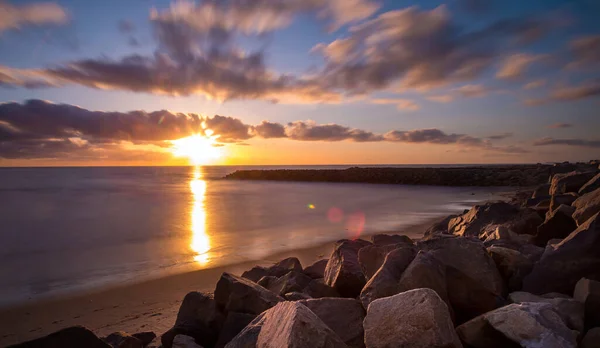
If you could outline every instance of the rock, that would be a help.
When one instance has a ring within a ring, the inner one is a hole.
[[[364,247],[359,250],[358,256],[358,260],[366,280],[368,281],[379,269],[383,263],[387,254],[391,251],[399,247],[394,244],[389,245],[372,245]]]
[[[600,212],[600,189],[596,189],[596,190],[586,194],[578,198],[572,205],[576,210],[573,217],[579,227],[581,225],[590,218],[599,212]]]
[[[531,197],[534,198],[545,197],[549,196],[550,184],[545,184],[538,186],[534,191]]]
[[[323,279],[313,279],[303,291],[304,293],[313,298],[334,297],[340,297],[339,293],[333,288],[325,284]]]
[[[561,239],[566,237],[578,227],[572,216],[576,208],[562,204],[553,211],[548,213],[545,222],[538,227],[536,235],[532,237],[531,242],[536,245],[541,246],[546,246],[549,240],[554,239],[561,238]]]
[[[278,277],[272,276],[264,276],[258,280],[257,284],[263,287],[268,289],[271,285],[271,284],[275,283],[278,279]]]
[[[279,269],[283,269],[286,271],[281,275],[284,275],[290,271],[302,272],[303,268],[298,258],[294,257],[290,257],[280,261],[272,267]]]
[[[192,337],[180,334],[180,335],[175,336],[173,342],[173,348],[202,348]]]
[[[449,301],[446,282],[447,284],[445,269],[444,265],[434,257],[433,253],[429,252],[420,251],[402,274],[397,286],[398,292],[403,292],[420,288],[428,288],[434,290],[443,301],[447,304],[449,311],[453,318],[453,312]]]
[[[551,212],[555,210],[561,205],[565,205],[570,206],[578,197],[578,195],[574,193],[566,193],[568,194],[564,194],[556,195],[552,196],[549,208],[549,212]]]
[[[460,215],[454,214],[446,217],[436,222],[425,231],[424,236],[425,238],[432,236],[442,234],[449,234],[448,227],[451,220],[459,216]]]
[[[258,282],[261,278],[268,276],[269,276],[269,271],[266,267],[256,266],[251,269],[242,273],[242,277],[250,280],[254,282]]]
[[[595,172],[588,172],[580,173],[576,171],[562,174],[557,174],[553,176],[549,193],[552,195],[555,195],[572,192],[577,192],[591,179],[595,176]]]
[[[591,192],[595,190],[600,188],[600,173],[598,173],[598,174],[588,181],[585,185],[581,187],[579,191],[578,190],[579,195],[583,195]]]
[[[229,312],[222,326],[222,328],[219,334],[218,340],[215,346],[217,348],[222,348],[228,343],[237,335],[249,324],[257,317],[255,315],[243,313],[233,312]]]
[[[294,271],[290,271],[285,275],[272,282],[268,285],[268,289],[273,292],[280,295],[291,292],[301,292],[313,279],[301,272]]]
[[[577,283],[573,295],[574,299],[584,304],[585,312],[585,326],[587,330],[593,327],[600,327],[600,282],[584,278],[582,278]]]
[[[383,246],[384,245],[392,245],[401,244],[409,246],[415,245],[414,244],[413,240],[407,236],[403,235],[394,235],[380,234],[376,234],[371,237],[372,243],[375,245]]]
[[[547,303],[522,303],[509,305],[484,314],[469,321],[456,328],[458,334],[465,345],[470,347],[479,348],[516,347],[536,348],[541,347],[573,348],[577,347],[576,334],[567,327],[552,305]]]
[[[133,334],[132,336],[140,340],[145,348],[147,346],[157,337],[155,333],[151,331],[147,331],[149,332],[141,332]]]
[[[552,305],[557,313],[559,314],[567,326],[571,329],[583,332],[584,328],[584,306],[578,301],[572,298],[564,298],[560,293],[558,298],[551,294],[546,294],[543,296],[538,296],[525,292],[514,292],[509,295],[509,300],[514,303],[534,302],[539,303],[548,303]]]
[[[493,246],[486,249],[490,254],[504,280],[508,286],[508,291],[515,291],[521,289],[523,280],[524,277],[531,272],[534,262],[516,250],[497,246]]]
[[[553,292],[572,294],[577,281],[584,277],[595,280],[600,280],[600,237],[600,221],[599,214],[596,214],[561,242],[552,250],[547,251],[535,266],[530,274],[525,277],[523,284],[523,291],[538,294]]]
[[[446,305],[432,289],[416,289],[392,296],[375,300],[369,305],[363,325],[365,332],[365,344],[367,348],[400,347],[406,347],[417,348],[422,347],[441,348],[462,347],[456,333]]]
[[[290,271],[294,271],[301,272],[302,268],[300,261],[295,257],[291,257],[283,260],[272,266],[268,268],[257,266],[254,267],[250,270],[243,273],[242,277],[250,280],[254,282],[258,282],[262,277],[266,276],[270,276],[279,277],[283,276]]]
[[[500,240],[513,241],[517,243],[524,244],[529,242],[530,236],[526,235],[520,235],[513,232],[505,226],[501,225],[502,226],[497,226],[495,230],[491,233],[486,236],[485,242],[488,243],[494,240]]]
[[[503,298],[506,293],[506,287],[493,259],[487,252],[482,242],[472,238],[442,238],[419,242],[418,247],[422,250],[431,252],[436,259],[446,266],[447,292],[454,311],[456,322],[460,323],[486,312],[490,311],[506,303]]]
[[[111,346],[96,336],[93,332],[86,328],[81,326],[73,326],[55,332],[43,337],[11,346],[11,348],[64,348],[75,347],[98,348],[111,348]]]
[[[515,250],[523,255],[533,262],[539,260],[544,252],[544,248],[527,243],[518,242],[511,240],[492,240],[483,244],[488,248],[494,246],[496,246]]]
[[[151,341],[145,348],[163,348],[160,337],[157,337]]]
[[[288,301],[296,301],[310,299],[312,298],[308,295],[304,293],[298,292],[290,292],[283,295],[284,299]]]
[[[318,261],[317,261],[303,270],[303,273],[310,277],[314,279],[323,278],[324,278],[325,269],[328,262],[328,259],[323,259]]]
[[[360,299],[365,310],[371,302],[377,299],[394,295],[399,293],[399,282],[403,273],[415,257],[416,253],[415,249],[406,247],[393,250],[387,254],[383,264],[373,277],[367,282],[360,295]]]
[[[353,299],[339,298],[322,298],[320,299],[303,300],[298,302],[308,307],[314,313],[345,342],[348,347],[355,347],[357,348],[364,347],[364,337],[363,322],[365,315],[365,311],[359,301]]]
[[[111,346],[115,348],[143,348],[144,346],[143,342],[139,339],[130,335],[125,332],[115,332],[102,339]]]
[[[190,292],[184,298],[178,312],[175,325],[161,336],[161,342],[165,348],[171,348],[174,338],[178,335],[184,335],[192,337],[201,344],[211,347],[214,345],[218,337],[220,322],[222,322],[222,315],[217,307],[217,303],[213,297],[213,295],[199,292]]]
[[[310,347],[319,348],[343,348],[347,347],[341,339],[310,310],[305,306],[297,302],[282,302],[259,316],[225,346],[229,348],[254,347],[259,348],[306,348]]]
[[[600,348],[600,327],[596,327],[589,330],[586,334],[581,343],[581,348]]]
[[[326,267],[324,280],[326,284],[334,288],[341,296],[354,298],[359,295],[366,282],[358,260],[358,253],[361,248],[371,244],[365,241],[360,240],[352,241],[346,240],[337,243]]]
[[[223,273],[216,286],[214,294],[214,298],[219,307],[227,312],[231,311],[245,313],[253,314],[257,315],[272,307],[283,300],[283,299],[270,291],[246,279],[235,276],[228,273]]]

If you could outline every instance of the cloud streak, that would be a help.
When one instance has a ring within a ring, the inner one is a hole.
[[[536,140],[533,144],[535,146],[545,146],[556,145],[571,146],[589,148],[600,148],[600,140],[577,139],[573,138],[559,139],[548,137]]]
[[[9,3],[4,1],[0,1],[0,36],[5,30],[18,29],[27,26],[38,25],[36,26],[47,25],[61,25],[65,24],[69,21],[69,17],[65,9],[53,2],[39,2],[21,6],[14,6]]]

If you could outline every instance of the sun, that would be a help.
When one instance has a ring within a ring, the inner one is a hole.
[[[212,134],[211,130],[206,130],[204,135],[202,134],[197,134],[176,140],[170,141],[173,145],[171,149],[174,156],[181,157],[186,157],[195,165],[208,164],[222,157],[221,147],[217,147],[216,140],[219,137]]]

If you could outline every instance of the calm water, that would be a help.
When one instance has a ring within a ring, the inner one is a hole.
[[[27,299],[188,270],[259,259],[284,250],[310,246],[343,238],[379,231],[396,231],[434,217],[460,211],[469,207],[473,202],[491,198],[491,189],[318,183],[246,182],[218,180],[238,167],[180,167],[122,168],[3,168],[0,172],[0,305],[6,305]]]

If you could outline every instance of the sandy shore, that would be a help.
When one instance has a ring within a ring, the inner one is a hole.
[[[158,336],[173,326],[182,298],[190,291],[212,291],[222,272],[228,272],[238,275],[256,265],[270,265],[284,258],[293,256],[298,257],[303,266],[307,266],[320,259],[329,257],[334,243],[328,243],[320,246],[277,254],[261,260],[168,276],[163,278],[81,294],[37,301],[12,308],[0,310],[0,347],[46,335],[62,328],[77,325],[86,326],[101,336],[117,331],[126,331],[132,333],[143,331],[154,331]],[[437,218],[417,225],[403,229],[400,233],[418,239]]]

